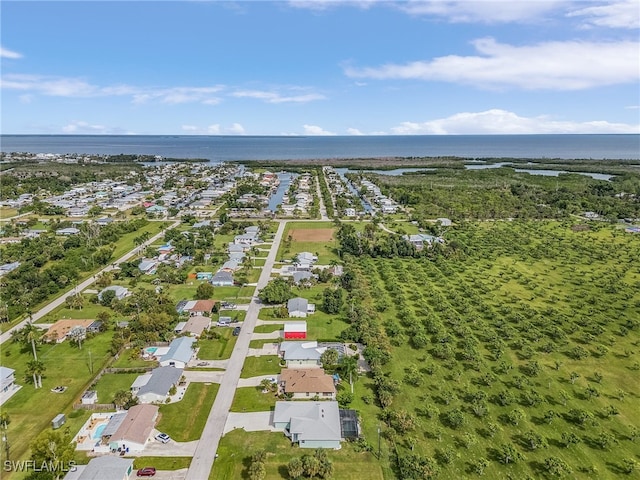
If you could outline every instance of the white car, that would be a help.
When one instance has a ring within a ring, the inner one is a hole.
[[[170,441],[170,437],[168,434],[164,433],[160,433],[154,437],[154,438],[164,444],[168,443]]]

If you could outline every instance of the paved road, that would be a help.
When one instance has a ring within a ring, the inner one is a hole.
[[[231,406],[239,380],[242,367],[249,349],[249,345],[257,320],[260,307],[259,299],[254,295],[262,288],[268,283],[287,221],[281,221],[259,280],[253,297],[248,309],[241,331],[228,364],[206,424],[186,476],[186,480],[203,480],[208,478],[212,468],[219,442],[223,434]]]
[[[151,238],[145,243],[139,247],[135,248],[121,257],[112,264],[106,267],[65,293],[36,312],[32,314],[31,318],[28,318],[24,320],[0,335],[0,343],[3,343],[11,338],[11,333],[22,328],[31,321],[34,322],[51,312],[63,304],[67,297],[77,292],[81,292],[95,282],[98,276],[115,268],[114,266],[127,261],[137,254],[140,248],[144,248],[157,240],[163,236],[166,230],[174,228],[181,224],[177,221]]]
[[[327,214],[327,212],[323,199],[319,181],[319,176],[316,176],[316,185],[317,195],[319,203],[319,209],[321,217],[321,220],[326,221],[330,220]],[[324,175],[322,169],[320,175]]]

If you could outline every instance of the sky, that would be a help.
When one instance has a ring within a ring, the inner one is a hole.
[[[10,134],[301,135],[352,135],[640,133],[640,2],[636,0],[565,0],[383,1],[372,0],[256,1],[55,1],[0,1],[1,133]]]

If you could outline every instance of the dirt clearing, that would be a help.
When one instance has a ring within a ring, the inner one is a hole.
[[[308,242],[325,242],[333,240],[334,229],[331,228],[327,229],[296,229],[289,231],[293,241]]]

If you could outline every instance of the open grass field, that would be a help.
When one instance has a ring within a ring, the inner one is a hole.
[[[264,450],[268,453],[265,464],[266,470],[265,480],[285,480],[290,478],[287,472],[287,464],[293,457],[301,457],[305,454],[312,454],[313,450],[302,449],[292,446],[290,442],[281,432],[245,432],[241,430],[235,430],[225,435],[221,440],[218,450],[219,456],[215,462],[208,480],[232,480],[248,478],[247,469],[250,463],[250,456],[258,450]],[[333,478],[337,480],[380,480],[384,478],[379,464],[373,455],[367,452],[356,452],[352,446],[345,443],[340,451],[327,451],[329,458],[333,462],[334,472]]]
[[[192,457],[160,457],[143,456],[139,457],[134,457],[134,470],[150,466],[154,467],[158,470],[164,470],[173,471],[188,468],[190,465]]]
[[[98,403],[112,403],[115,393],[121,390],[129,391],[131,385],[140,374],[138,373],[107,373],[102,376],[95,385],[95,389],[98,395]]]
[[[275,355],[269,356],[253,357],[246,357],[241,374],[241,378],[249,378],[257,376],[272,374],[280,374],[279,357]]]
[[[261,387],[243,387],[241,388],[237,388],[231,408],[231,412],[256,412],[273,410],[277,399],[276,395],[272,392],[263,393]]]
[[[39,433],[49,427],[52,419],[59,413],[71,414],[73,403],[79,400],[80,395],[89,384],[92,378],[105,364],[110,357],[108,351],[112,333],[106,332],[85,341],[81,349],[71,346],[69,342],[57,344],[46,344],[38,346],[38,359],[44,362],[46,369],[42,379],[43,388],[35,389],[30,379],[26,374],[28,362],[33,359],[31,348],[24,349],[18,344],[10,342],[2,344],[2,365],[14,369],[16,382],[23,387],[2,406],[2,411],[7,413],[11,420],[7,434],[11,444],[11,460],[26,459],[28,455],[29,445]],[[60,385],[67,386],[67,390],[61,394],[53,393],[51,389]],[[89,368],[89,351],[93,366],[93,375]],[[82,422],[77,425],[78,429]]]
[[[218,360],[231,358],[230,357],[238,337],[232,335],[232,328],[226,327],[211,327],[222,336],[217,339],[201,339],[197,342],[199,347],[198,354],[198,359],[203,360]]]
[[[378,422],[382,425],[383,467],[389,478],[405,478],[394,457],[405,458],[412,454],[433,459],[442,479],[473,478],[480,462],[486,461],[485,478],[552,478],[549,458],[561,459],[567,466],[566,478],[619,478],[631,460],[640,460],[640,408],[639,356],[640,336],[640,238],[620,233],[614,227],[599,225],[586,232],[572,232],[571,225],[554,222],[493,222],[451,230],[448,239],[457,241],[463,251],[431,259],[355,259],[354,264],[366,295],[364,302],[390,344],[391,360],[381,368],[391,383],[391,397],[385,400],[385,414],[393,417],[381,421],[375,386],[369,377],[357,381],[357,398],[351,406],[361,411],[366,439],[373,445]],[[505,465],[505,448],[512,448],[512,461]]]
[[[180,442],[184,442],[198,440],[200,437],[219,388],[219,384],[197,383],[190,383],[182,400],[176,403],[160,405],[160,418],[156,426],[157,429],[170,435],[173,440]]]

